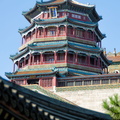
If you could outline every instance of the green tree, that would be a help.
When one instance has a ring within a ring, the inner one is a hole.
[[[109,97],[109,100],[104,100],[102,105],[103,107],[106,111],[112,118],[114,120],[120,120],[120,99],[118,95],[118,94],[113,95],[115,96]]]

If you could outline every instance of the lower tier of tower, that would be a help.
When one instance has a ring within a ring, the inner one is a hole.
[[[13,82],[19,85],[38,85],[43,87],[46,88],[53,90],[55,90],[56,87],[60,87],[75,86],[80,86],[95,85],[112,84],[120,83],[120,74],[111,74],[95,75],[81,76],[77,76],[61,77],[57,76],[57,70],[56,70],[53,72],[49,70],[43,70],[43,73],[42,73],[38,75],[32,75],[33,71],[29,72],[29,75],[25,74],[27,73],[25,71],[24,74],[25,75],[27,76],[20,76],[22,75],[20,74],[24,72],[19,72],[16,76],[16,77],[14,76],[12,80],[11,78],[11,82]]]

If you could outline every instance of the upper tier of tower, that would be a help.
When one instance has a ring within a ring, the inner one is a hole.
[[[79,3],[73,0],[50,0],[52,1],[44,2],[36,2],[35,6],[31,9],[29,11],[25,12],[22,13],[29,22],[31,23],[35,20],[34,19],[42,18],[46,19],[57,18],[64,16],[65,11],[66,11],[68,16],[71,16],[75,18],[76,19],[81,19],[86,21],[97,22],[101,19],[101,16],[99,16],[95,9],[95,6],[93,5]],[[69,15],[69,13],[72,13],[73,11],[73,14]],[[77,13],[77,14],[74,13],[78,12]]]

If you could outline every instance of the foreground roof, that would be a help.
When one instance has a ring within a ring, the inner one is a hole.
[[[43,119],[48,120],[110,120],[112,119],[108,115],[101,113],[93,111],[69,104],[56,99],[51,98],[36,92],[30,90],[23,87],[17,85],[8,81],[7,81],[1,77],[0,78],[0,118],[3,120],[43,120]]]

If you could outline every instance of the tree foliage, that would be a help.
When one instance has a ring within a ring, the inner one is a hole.
[[[114,120],[120,120],[120,99],[118,95],[118,94],[113,95],[115,96],[109,97],[109,100],[104,100],[102,105],[103,107],[106,111],[113,119]]]

